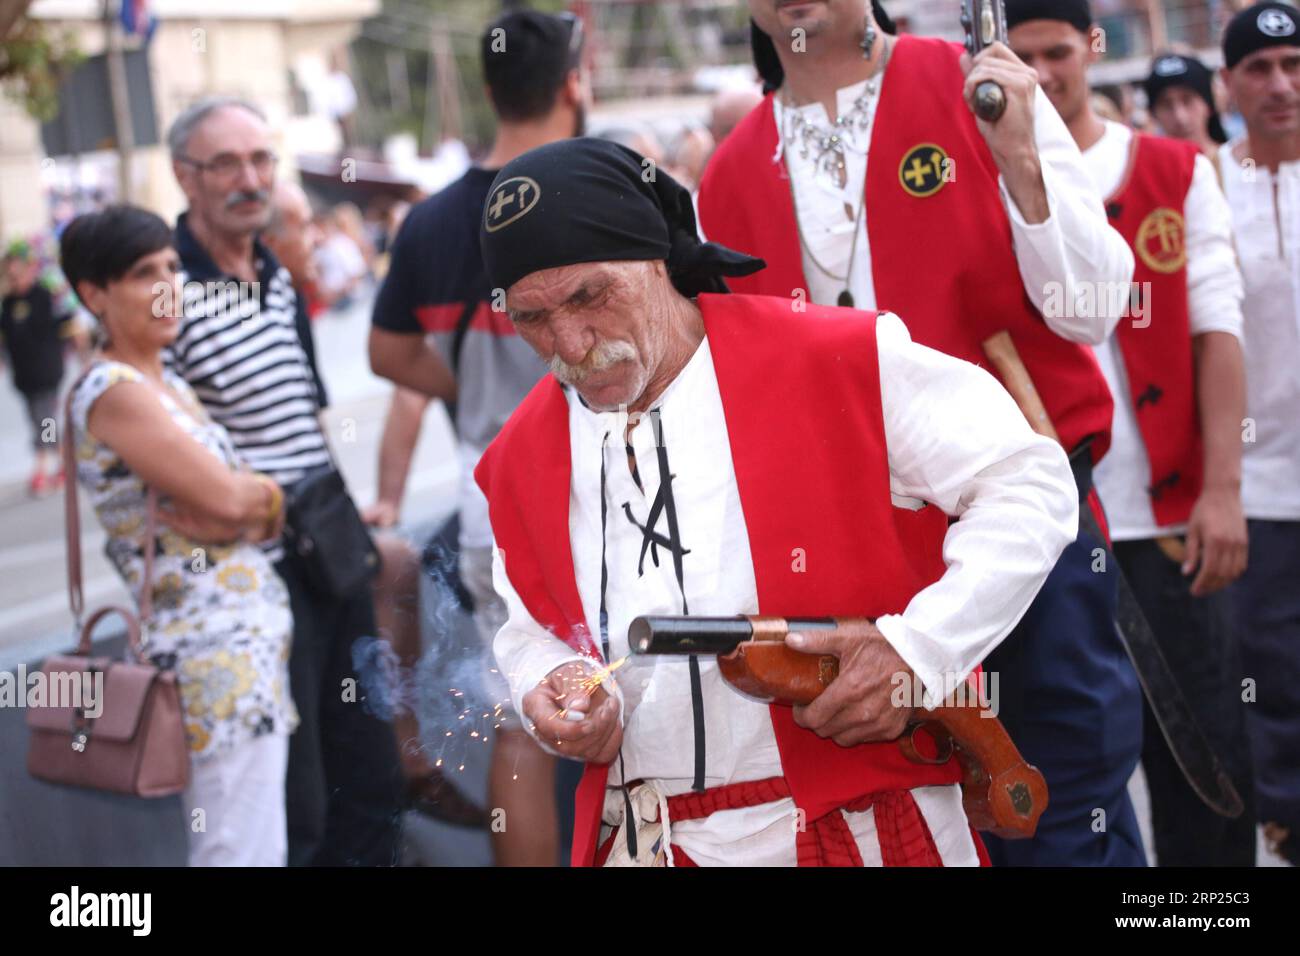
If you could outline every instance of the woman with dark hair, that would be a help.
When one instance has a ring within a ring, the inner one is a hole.
[[[153,612],[142,639],[149,660],[178,674],[191,757],[191,783],[185,794],[191,865],[284,865],[287,853],[284,793],[288,738],[298,719],[289,691],[287,663],[293,627],[286,589],[256,542],[279,536],[283,499],[276,482],[242,468],[225,430],[211,420],[185,381],[165,368],[161,353],[177,337],[180,304],[179,263],[169,226],[152,213],[129,206],[117,206],[73,220],[61,237],[62,267],[79,298],[100,323],[104,346],[73,389],[68,436],[75,444],[77,481],[85,488],[108,535],[106,553],[131,589],[151,588]],[[156,552],[151,581],[142,582],[148,490],[157,493]]]

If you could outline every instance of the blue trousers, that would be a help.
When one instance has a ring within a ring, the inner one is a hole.
[[[1264,822],[1276,822],[1295,830],[1300,828],[1300,521],[1249,520],[1249,562],[1247,572],[1229,589],[1244,675],[1255,680],[1256,699],[1246,704],[1246,725],[1254,761],[1258,818]]]
[[[1143,722],[1142,697],[1135,672],[1113,625],[1117,599],[1115,559],[1082,530],[1078,539],[1066,549],[1021,622],[985,662],[986,670],[998,673],[999,716],[1024,757],[1044,774],[1049,790],[1049,802],[1032,840],[1007,840],[983,834],[994,866],[1146,866],[1146,861],[1135,813],[1126,788],[1141,755]]]

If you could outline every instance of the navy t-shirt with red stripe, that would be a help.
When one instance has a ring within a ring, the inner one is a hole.
[[[455,330],[468,305],[474,308],[459,353],[456,423],[461,441],[481,451],[488,445],[526,394],[546,372],[546,366],[516,334],[507,314],[491,309],[492,290],[481,257],[478,236],[483,207],[497,171],[473,167],[458,181],[412,207],[393,244],[389,269],[375,303],[372,321],[376,327],[398,333],[431,334],[444,360],[450,365]]]

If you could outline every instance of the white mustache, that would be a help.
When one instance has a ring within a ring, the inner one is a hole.
[[[553,357],[549,364],[550,372],[563,384],[576,386],[591,374],[605,370],[622,361],[637,359],[637,353],[630,343],[623,341],[605,341],[597,344],[580,365],[570,365],[557,355]]]

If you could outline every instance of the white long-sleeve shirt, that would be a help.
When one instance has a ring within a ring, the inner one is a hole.
[[[877,325],[881,395],[891,488],[897,506],[929,501],[958,518],[944,538],[945,575],[915,596],[903,613],[880,617],[876,625],[927,687],[927,704],[967,673],[1014,628],[1077,527],[1077,491],[1060,446],[1034,434],[1008,395],[988,372],[912,342],[899,318],[882,314]],[[601,462],[607,468],[607,600],[611,659],[628,654],[627,627],[638,614],[682,614],[682,602],[670,556],[661,550],[657,567],[647,554],[642,575],[637,572],[643,534],[624,515],[624,502],[642,525],[659,488],[659,472],[652,428],[642,423],[630,437],[644,492],[628,471],[618,413],[594,413],[569,392],[571,486],[569,526],[578,587],[589,628],[598,635],[601,570]],[[757,588],[716,375],[707,339],[657,402],[678,515],[688,607],[695,616],[758,613]],[[645,779],[666,796],[690,790],[694,764],[692,711],[687,658],[634,656],[616,675],[623,715],[626,780]],[[768,708],[741,695],[723,680],[714,660],[700,659],[706,731],[706,785],[710,787],[782,774]],[[793,803],[789,799],[672,825],[673,841],[701,864],[794,865]],[[580,657],[533,620],[509,581],[498,550],[493,577],[510,615],[493,644],[500,670],[510,682],[515,705],[554,668]],[[976,862],[956,785],[913,791],[946,862]],[[847,814],[865,861],[880,861],[872,814]],[[827,501],[827,520],[834,520],[836,502]]]
[[[1034,132],[1050,214],[1042,223],[1027,224],[999,175],[1001,196],[1010,221],[1015,252],[1025,290],[1052,330],[1065,339],[1094,345],[1105,341],[1120,316],[1107,297],[1095,293],[1131,281],[1135,258],[1124,239],[1109,226],[1101,201],[1075,142],[1045,94],[1037,88],[1034,107]],[[849,267],[856,223],[857,244],[852,253],[849,287],[858,308],[876,308],[876,301],[865,218],[861,213],[872,124],[845,137],[846,181],[843,188],[816,164],[812,151],[806,159],[799,148],[785,148],[783,107],[778,96],[772,98],[780,144],[774,163],[784,154],[790,173],[801,232],[803,269],[812,302],[833,305],[844,288],[844,281],[827,275],[825,269],[842,278]],[[837,107],[845,117],[872,81],[866,80],[837,91]],[[1100,301],[1103,307],[1049,308],[1049,301],[1058,300],[1062,289]],[[831,126],[820,102],[795,107],[810,122],[827,130]],[[846,201],[855,215],[851,220],[845,211]],[[879,92],[867,97],[878,103]],[[874,102],[870,114],[874,123]]]
[[[1233,156],[1234,142],[1220,147],[1219,158],[1223,183],[1232,217],[1235,241],[1245,288],[1243,347],[1246,371],[1248,425],[1244,428],[1242,505],[1249,518],[1300,521],[1300,373],[1296,369],[1300,350],[1300,161],[1283,162],[1275,173],[1263,166],[1238,163]]]
[[[1194,336],[1218,331],[1242,337],[1242,283],[1232,243],[1231,213],[1211,163],[1204,155],[1196,158],[1192,181],[1183,207],[1190,334]],[[1146,490],[1151,481],[1149,458],[1138,427],[1118,337],[1114,335],[1093,349],[1115,400],[1110,449],[1094,471],[1094,480],[1105,508],[1112,540],[1139,540],[1186,532],[1186,524],[1159,526]],[[1132,131],[1122,124],[1106,121],[1103,137],[1082,154],[1100,196],[1109,197],[1119,188],[1128,166]]]

